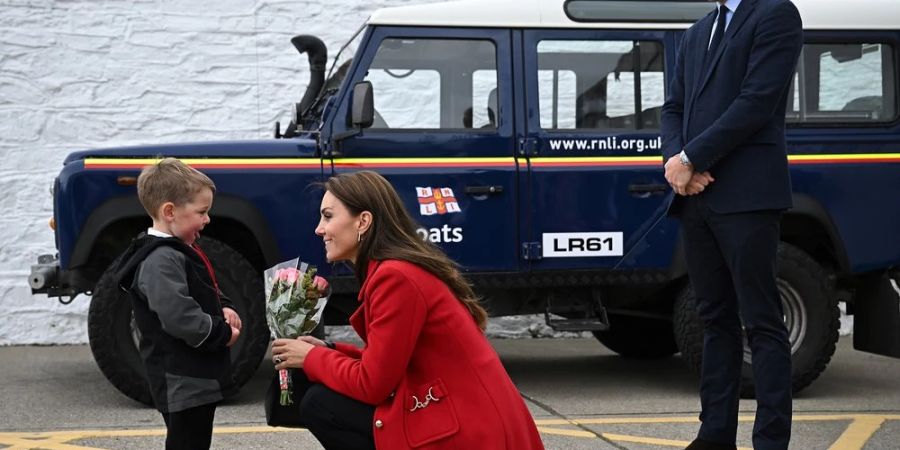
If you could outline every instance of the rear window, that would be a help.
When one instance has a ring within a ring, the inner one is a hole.
[[[892,45],[881,43],[845,43],[823,44],[815,43],[804,46],[788,99],[787,112],[787,122],[798,124],[840,124],[892,122],[897,119],[897,96],[898,82],[896,70],[895,51]]]
[[[538,98],[541,128],[545,130],[567,130],[578,129],[601,130],[659,129],[661,107],[664,101],[665,88],[662,44],[652,41],[610,40],[543,40],[537,44],[538,66]]]

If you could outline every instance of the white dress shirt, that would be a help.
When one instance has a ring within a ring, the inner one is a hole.
[[[724,5],[728,11],[725,18],[725,23],[726,31],[734,15],[734,14],[741,2],[741,0],[725,0]],[[717,16],[713,24],[708,44],[708,49],[711,44],[712,39],[715,34],[718,22],[718,5],[717,7]],[[721,2],[716,2],[721,5]]]

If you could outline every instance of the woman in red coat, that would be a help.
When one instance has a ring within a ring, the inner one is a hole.
[[[534,422],[519,393],[483,333],[488,316],[452,261],[437,247],[421,239],[412,220],[392,186],[374,171],[337,175],[326,182],[317,234],[323,238],[328,261],[351,261],[360,282],[359,307],[349,320],[366,345],[362,348],[342,343],[333,344],[310,337],[275,340],[272,351],[276,369],[302,368],[313,383],[301,402],[301,411],[309,429],[326,449],[438,449],[521,450],[544,449]]]

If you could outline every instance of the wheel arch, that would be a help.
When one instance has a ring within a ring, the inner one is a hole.
[[[97,282],[105,269],[139,232],[150,225],[151,221],[135,195],[110,199],[92,212],[82,228],[70,259],[69,267],[80,271],[83,278],[89,280],[92,286]],[[246,257],[255,268],[261,271],[280,257],[280,251],[265,219],[257,208],[244,199],[226,195],[217,195],[212,212],[212,219],[203,234],[227,244]]]
[[[804,251],[823,266],[835,272],[845,273],[850,270],[849,260],[843,243],[831,217],[823,206],[816,200],[808,195],[794,193],[793,198],[794,207],[785,213],[781,223],[781,240],[790,244]]]
[[[804,251],[823,266],[834,272],[847,273],[851,270],[846,250],[835,225],[827,211],[817,200],[806,194],[793,193],[793,208],[785,212],[781,222],[781,234],[780,239]],[[679,238],[676,243],[669,272],[670,279],[675,280],[687,275],[687,268],[683,240]]]

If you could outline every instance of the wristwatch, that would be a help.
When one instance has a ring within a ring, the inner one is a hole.
[[[683,150],[678,154],[680,162],[684,166],[688,166],[688,167],[692,165],[689,159],[684,150]]]
[[[336,348],[336,346],[334,342],[329,340],[323,340],[324,343],[327,348],[334,349]]]

